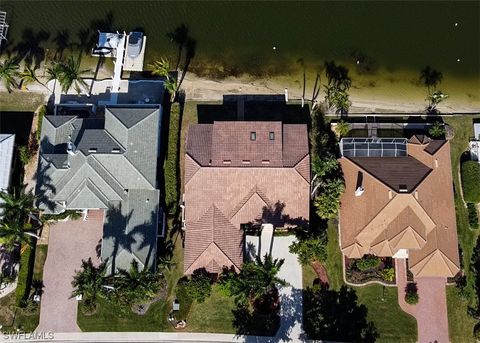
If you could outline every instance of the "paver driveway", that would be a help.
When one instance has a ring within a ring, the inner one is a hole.
[[[396,268],[399,304],[402,309],[416,318],[418,330],[418,343],[449,343],[448,323],[446,297],[446,278],[436,277],[428,277],[415,279],[418,288],[419,302],[415,305],[410,305],[404,301],[407,280],[406,275],[406,263],[405,259],[396,259]]]
[[[36,331],[69,332],[79,332],[80,330],[77,324],[77,302],[75,298],[71,298],[72,290],[71,284],[75,270],[80,269],[82,259],[87,259],[91,256],[93,261],[98,263],[96,248],[102,237],[103,227],[103,210],[90,211],[86,222],[81,219],[74,221],[58,222],[50,227],[50,232],[48,253],[43,272],[44,291],[41,301],[40,321]]]

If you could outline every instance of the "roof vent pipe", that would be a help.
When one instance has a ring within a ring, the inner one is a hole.
[[[76,148],[74,144],[70,140],[67,144],[67,153],[72,156],[74,156],[76,152]]]
[[[355,196],[358,197],[362,195],[363,195],[363,194],[365,190],[363,186],[358,187],[355,191]]]

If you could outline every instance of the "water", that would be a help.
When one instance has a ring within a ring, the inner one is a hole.
[[[216,74],[223,76],[245,72],[257,75],[287,74],[293,69],[298,69],[297,59],[303,59],[310,69],[318,69],[326,59],[334,59],[355,68],[357,58],[368,64],[375,70],[394,72],[398,70],[409,70],[416,73],[426,65],[431,65],[444,73],[444,79],[466,80],[471,86],[480,85],[480,2],[411,1],[375,2],[340,1],[334,2],[214,2],[94,1],[2,1],[0,8],[7,11],[10,24],[9,37],[12,47],[22,40],[22,31],[30,27],[35,32],[42,29],[50,33],[50,42],[59,30],[68,30],[72,41],[76,40],[78,30],[91,26],[92,20],[105,19],[110,11],[113,16],[113,28],[126,31],[138,28],[143,29],[148,37],[146,63],[165,55],[176,61],[176,48],[165,35],[182,23],[188,25],[190,36],[196,40],[196,53],[191,65],[192,70],[214,70]]]

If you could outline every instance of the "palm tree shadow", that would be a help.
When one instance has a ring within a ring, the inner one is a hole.
[[[175,28],[173,31],[167,32],[166,37],[170,39],[177,46],[178,52],[177,58],[176,65],[175,69],[178,69],[181,59],[183,48],[187,41],[189,32],[189,29],[187,25],[182,23],[182,24]]]
[[[22,31],[22,40],[14,47],[14,51],[16,52],[18,56],[22,56],[22,58],[26,65],[34,68],[32,69],[37,69],[45,57],[45,49],[40,45],[47,41],[50,37],[50,33],[44,30],[40,30],[39,32],[35,33],[30,27]]]
[[[57,45],[56,50],[54,56],[54,60],[61,60],[63,56],[64,51],[71,46],[70,38],[70,34],[68,30],[62,30],[57,33],[57,35],[53,38],[53,42]]]

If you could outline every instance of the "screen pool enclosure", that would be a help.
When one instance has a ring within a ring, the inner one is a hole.
[[[407,156],[407,138],[342,138],[340,142],[340,148],[342,156],[349,157],[403,157]]]

